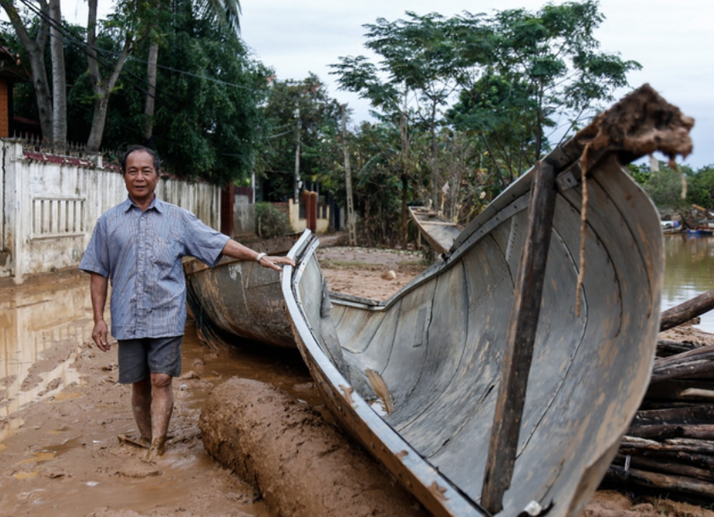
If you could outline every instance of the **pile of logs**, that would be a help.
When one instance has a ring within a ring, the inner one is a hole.
[[[698,500],[714,500],[714,345],[700,346],[693,343],[662,340],[657,343],[657,353],[649,387],[644,400],[622,442],[616,458],[608,471],[607,480],[633,488],[637,486],[692,497]],[[710,305],[714,302],[714,290],[662,314],[661,330],[667,330],[711,309]]]

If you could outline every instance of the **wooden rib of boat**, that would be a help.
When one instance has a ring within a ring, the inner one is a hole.
[[[418,230],[420,235],[424,237],[433,249],[438,253],[443,254],[449,251],[454,240],[463,230],[463,227],[452,221],[445,218],[425,207],[409,207],[410,217],[415,224]]]
[[[481,504],[491,433],[504,366],[503,361],[517,277],[529,219],[529,204],[535,172],[531,170],[511,185],[454,240],[453,250],[385,303],[329,294],[315,254],[318,240],[305,233],[289,253],[298,265],[283,270],[282,287],[298,346],[330,408],[340,422],[436,516],[490,515]],[[616,453],[620,439],[644,396],[653,362],[658,328],[663,269],[663,237],[655,207],[622,166],[618,157],[637,158],[636,151],[619,152],[615,144],[592,149],[592,131],[585,140],[575,138],[545,158],[557,173],[555,202],[539,316],[512,476],[498,515],[517,516],[528,507],[531,515],[578,516]],[[581,160],[587,167],[588,203],[584,278],[581,291],[577,291],[581,240]],[[576,315],[576,298],[580,299],[580,316]]]
[[[195,259],[188,259],[183,264],[187,289],[187,301],[198,329],[208,341],[220,341],[230,344],[240,340],[248,340],[278,347],[295,348],[295,342],[286,311],[280,284],[280,273],[264,268],[254,262],[242,262],[225,256],[213,269]],[[284,255],[297,240],[297,234],[259,242],[250,246],[255,250],[273,255]]]

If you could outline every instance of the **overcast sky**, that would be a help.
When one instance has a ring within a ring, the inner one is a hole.
[[[547,2],[537,0],[501,0],[497,2],[454,0],[426,1],[422,0],[241,0],[242,12],[241,24],[243,40],[253,49],[256,57],[276,71],[278,79],[303,79],[312,71],[328,86],[331,94],[341,102],[347,102],[354,111],[353,118],[358,121],[368,117],[368,104],[352,94],[338,91],[328,65],[338,62],[340,56],[370,55],[364,47],[364,23],[374,23],[379,16],[390,21],[402,18],[408,9],[422,15],[433,11],[448,16],[465,12],[493,14],[494,9],[524,8],[535,12]],[[648,82],[670,102],[678,106],[686,114],[697,119],[693,130],[694,152],[685,162],[696,168],[714,163],[714,28],[714,0],[601,0],[600,7],[606,18],[596,33],[604,52],[619,52],[623,59],[632,59],[642,63],[642,70],[628,75],[632,87]]]

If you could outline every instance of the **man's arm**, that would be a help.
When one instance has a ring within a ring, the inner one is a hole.
[[[243,245],[232,239],[229,239],[222,251],[222,254],[243,261],[255,261],[259,258],[259,253]],[[278,264],[287,264],[295,266],[295,264],[293,260],[287,257],[273,256],[262,255],[259,262],[262,267],[270,268],[279,271],[282,269]]]
[[[93,329],[92,336],[93,342],[103,351],[111,350],[108,341],[108,328],[104,319],[104,311],[106,302],[108,287],[108,278],[96,273],[90,273],[90,292],[92,304],[94,321],[95,324]]]

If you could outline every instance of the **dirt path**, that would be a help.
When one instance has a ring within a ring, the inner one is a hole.
[[[197,421],[204,401],[213,388],[234,376],[266,382],[285,390],[302,403],[330,418],[298,354],[242,348],[215,351],[200,343],[193,328],[188,326],[183,352],[183,378],[175,380],[176,406],[171,428],[172,439],[167,454],[156,462],[143,461],[144,450],[118,442],[117,435],[135,432],[130,409],[130,389],[116,383],[116,347],[104,354],[89,344],[92,323],[87,278],[78,274],[48,277],[34,285],[0,288],[0,517],[47,515],[57,516],[146,517],[250,516],[271,517],[270,511],[252,487],[214,461],[204,450]],[[318,251],[331,290],[380,299],[388,298],[425,269],[419,254],[351,248],[330,248]],[[599,492],[585,513],[589,516],[647,516],[654,515],[714,517],[714,513],[698,507],[674,505],[666,501],[633,505],[632,501],[616,493]],[[677,333],[694,331],[670,331],[668,338],[675,339]],[[697,335],[697,339],[712,339],[712,335]]]

